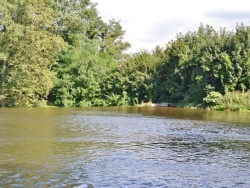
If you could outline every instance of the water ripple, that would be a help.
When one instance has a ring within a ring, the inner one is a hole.
[[[0,128],[6,132],[1,135],[0,154],[0,187],[75,187],[82,188],[105,187],[211,187],[249,187],[250,183],[250,127],[244,124],[196,119],[188,118],[177,118],[172,116],[162,116],[151,114],[146,115],[141,112],[133,114],[122,111],[101,110],[76,110],[68,114],[64,112],[53,114],[51,124],[47,124],[49,120],[39,126],[34,126],[35,118],[31,124],[22,121],[22,126],[5,126]]]

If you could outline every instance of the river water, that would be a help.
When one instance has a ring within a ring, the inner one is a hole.
[[[113,108],[48,108],[26,109],[0,109],[0,187],[76,187],[80,188],[109,187],[222,187],[250,187],[250,113],[244,112],[225,112],[158,107],[117,107]]]

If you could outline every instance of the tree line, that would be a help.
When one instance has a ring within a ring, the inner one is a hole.
[[[1,0],[0,5],[0,99],[2,107],[35,107],[48,105],[66,107],[77,106],[81,107],[90,106],[118,106],[137,105],[143,102],[175,102],[182,106],[193,106],[200,107],[217,106],[217,108],[227,108],[225,101],[226,96],[232,96],[229,101],[244,100],[243,105],[250,110],[250,97],[248,91],[250,84],[250,27],[238,23],[234,31],[227,31],[224,27],[217,31],[211,26],[200,26],[197,31],[177,34],[175,39],[167,43],[164,48],[158,46],[150,53],[146,49],[130,55],[125,52],[131,45],[123,39],[125,33],[119,21],[111,20],[106,24],[99,15],[95,4],[89,0]]]

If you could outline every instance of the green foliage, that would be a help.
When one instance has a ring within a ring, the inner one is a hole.
[[[124,42],[123,39],[125,32],[126,31],[122,30],[122,27],[119,22],[118,22],[113,19],[109,21],[109,25],[103,25],[102,31],[100,37],[101,35],[101,51],[103,51],[109,53],[109,55],[113,56],[118,62],[123,61],[126,56],[121,52],[123,52],[130,47],[130,44],[128,42]]]
[[[59,106],[99,106],[122,105],[126,105],[127,101],[125,93],[121,92],[116,95],[114,94],[108,93],[109,85],[107,89],[104,83],[108,82],[110,74],[115,70],[117,70],[121,61],[125,61],[126,55],[122,53],[130,46],[128,42],[123,42],[123,36],[125,32],[119,23],[114,20],[112,20],[107,24],[103,22],[99,16],[94,4],[90,1],[77,1],[73,0],[72,2],[61,0],[59,8],[62,13],[60,24],[63,26],[60,34],[69,45],[68,51],[61,55],[60,60],[58,65],[53,67],[53,70],[57,72],[57,77],[55,80],[55,87],[50,91],[49,100],[51,104]]]
[[[22,107],[45,106],[47,101],[52,105],[67,107],[74,106],[84,107],[95,106],[119,106],[136,105],[142,102],[172,102],[191,107],[212,107],[216,109],[229,109],[234,110],[249,109],[249,95],[246,91],[250,89],[250,27],[236,24],[235,32],[224,29],[216,31],[210,26],[200,26],[197,31],[184,34],[178,34],[175,40],[170,41],[165,48],[156,47],[154,51],[150,52],[143,50],[130,56],[125,52],[131,45],[123,39],[125,32],[119,22],[112,19],[106,24],[98,14],[95,3],[90,0],[8,0],[1,0],[0,5],[0,95],[1,106],[13,106]]]
[[[222,94],[218,92],[213,91],[209,93],[203,100],[210,106],[220,105],[222,100],[223,96]]]
[[[157,99],[160,101],[177,102],[191,106],[203,106],[210,105],[210,103],[204,103],[203,98],[208,97],[206,100],[210,99],[211,92],[217,92],[223,94],[236,90],[244,91],[249,88],[249,62],[250,52],[249,33],[249,28],[242,25],[236,27],[236,33],[228,32],[224,29],[216,31],[210,26],[205,27],[201,25],[198,30],[198,32],[189,32],[184,35],[181,34],[177,35],[177,39],[169,43],[164,51],[165,55],[162,59],[162,65],[158,67],[157,72],[158,78],[159,78],[157,86]]]
[[[208,96],[203,100],[207,103],[213,108],[217,110],[230,110],[234,111],[243,110],[249,110],[250,108],[250,92],[243,92],[236,91],[232,92],[227,92],[224,96],[217,92],[212,92],[208,94]]]
[[[6,61],[5,71],[4,75],[5,85],[2,85],[2,90],[4,90],[6,101],[8,101],[6,105],[11,106],[17,106],[19,107],[24,106],[28,107],[37,106],[40,100],[46,100],[47,97],[53,85],[53,81],[52,80],[55,75],[51,68],[56,62],[60,53],[66,45],[62,38],[54,33],[54,25],[58,16],[51,6],[50,1],[46,1],[44,0],[39,2],[35,1],[24,0],[20,1],[2,4],[4,14],[1,20],[1,24],[2,30],[0,34],[0,41],[5,53],[9,55]]]

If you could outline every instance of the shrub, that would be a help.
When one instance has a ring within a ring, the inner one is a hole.
[[[215,91],[211,92],[203,99],[206,104],[214,109],[219,110],[230,110],[234,111],[245,110],[250,110],[250,92],[243,92],[237,91],[231,92],[227,92],[224,96],[218,92],[213,92]]]
[[[211,106],[220,105],[222,101],[223,97],[223,96],[222,94],[218,92],[213,91],[209,93],[203,100],[208,106]]]

